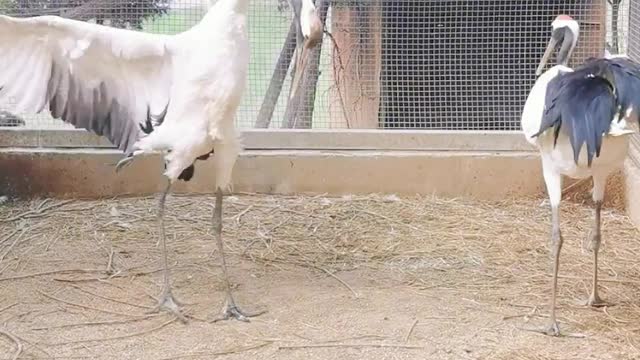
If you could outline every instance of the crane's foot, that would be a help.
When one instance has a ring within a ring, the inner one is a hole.
[[[552,321],[543,329],[543,333],[550,336],[559,336],[560,334],[560,330],[557,321]]]
[[[131,157],[130,155],[123,158],[116,163],[115,168],[116,173],[120,171],[123,168],[131,164],[134,159],[132,155]]]
[[[581,305],[585,306],[594,307],[601,307],[610,306],[613,304],[604,301],[601,299],[597,293],[596,294],[592,293],[587,300],[581,302]]]
[[[181,322],[186,323],[188,322],[186,317],[183,313],[181,309],[181,303],[175,299],[169,287],[165,287],[158,299],[158,303],[154,308],[149,311],[149,313],[156,313],[162,310],[167,311],[175,315]]]
[[[266,310],[261,311],[252,313],[243,312],[233,301],[227,301],[225,305],[221,314],[217,317],[212,320],[212,322],[217,322],[225,320],[234,319],[240,321],[246,322],[250,322],[250,318],[259,316],[267,312]]]
[[[542,328],[518,328],[521,330],[542,334],[548,336],[560,337],[577,338],[586,338],[586,335],[581,333],[561,333],[557,322],[554,321],[549,323],[546,327]]]
[[[544,327],[524,328],[518,328],[521,330],[538,333],[550,336],[560,336],[560,330],[557,321],[552,321]]]
[[[557,323],[553,323],[544,327],[528,328],[518,328],[521,330],[537,333],[545,335],[557,337],[561,335],[560,332],[559,328]]]

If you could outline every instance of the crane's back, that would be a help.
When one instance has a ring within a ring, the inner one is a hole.
[[[205,16],[202,21],[191,29],[172,38],[170,46],[172,57],[172,70],[170,103],[164,120],[150,135],[138,141],[138,147],[145,152],[171,150],[165,157],[168,162],[165,174],[174,179],[198,157],[209,153],[215,146],[224,143],[236,153],[239,146],[234,123],[234,117],[245,90],[247,77],[249,58],[249,43],[247,27],[247,9],[242,5],[248,0],[220,0]],[[223,157],[234,160],[236,155],[222,156],[223,149],[215,149],[214,160]],[[228,174],[217,183],[228,183]]]
[[[206,119],[209,122],[231,121],[243,95],[246,85],[250,52],[247,25],[246,8],[234,6],[237,1],[231,0],[221,0],[208,12],[200,23],[174,40],[175,55],[173,63],[174,85],[172,91],[172,105],[184,115],[188,113],[192,116],[204,112],[206,108],[216,107],[217,111]],[[168,114],[167,121],[184,121]]]

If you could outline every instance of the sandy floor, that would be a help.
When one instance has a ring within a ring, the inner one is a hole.
[[[601,261],[602,296],[613,305],[595,310],[575,304],[587,296],[591,280],[592,256],[581,251],[581,243],[591,224],[590,204],[564,203],[562,220],[565,240],[562,256],[558,312],[562,331],[572,336],[553,338],[519,329],[544,325],[547,318],[550,277],[548,206],[539,199],[494,203],[429,198],[364,197],[342,198],[239,195],[225,199],[225,238],[237,300],[244,310],[268,310],[250,323],[205,321],[217,315],[224,299],[218,255],[210,229],[211,197],[172,196],[168,202],[167,226],[174,290],[192,319],[185,326],[167,313],[148,314],[161,285],[160,252],[156,245],[155,198],[133,198],[97,201],[43,199],[0,205],[0,359],[12,359],[20,343],[20,359],[213,359],[623,359],[640,358],[640,236],[620,210],[610,206],[604,209]]]

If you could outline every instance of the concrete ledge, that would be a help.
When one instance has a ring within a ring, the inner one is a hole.
[[[627,214],[636,227],[640,226],[640,205],[637,200],[640,198],[640,192],[637,185],[640,184],[640,170],[629,158],[625,163],[624,167],[625,197],[626,201],[625,203]]]
[[[488,131],[449,131],[415,130],[378,130],[364,129],[356,130],[332,129],[328,130],[278,129],[243,129],[241,133],[243,144],[246,150],[295,150],[299,149],[312,150],[412,150],[453,151],[535,151],[534,147],[528,143],[520,132]],[[28,130],[17,128],[0,129],[0,147],[69,148],[114,148],[106,139],[83,130]]]
[[[453,197],[463,196],[484,199],[494,199],[543,193],[544,187],[538,155],[534,152],[442,151],[368,151],[286,150],[249,150],[242,153],[234,169],[233,180],[235,191],[287,194],[297,193],[362,194],[370,193],[431,194]],[[141,158],[117,175],[112,165],[122,157],[118,151],[107,149],[62,149],[0,148],[0,194],[27,196],[86,197],[106,197],[130,194],[142,195],[159,192],[163,185],[162,166],[159,156]],[[198,162],[194,179],[188,183],[180,182],[174,191],[196,193],[212,193],[214,179],[212,162]]]
[[[638,135],[632,135],[629,148],[629,156],[624,165],[624,183],[626,206],[627,213],[635,226],[640,228],[640,147],[640,140]]]

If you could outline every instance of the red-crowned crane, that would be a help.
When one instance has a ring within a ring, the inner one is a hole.
[[[578,179],[592,177],[595,212],[593,227],[582,245],[594,253],[592,289],[586,304],[590,306],[600,306],[604,304],[598,293],[598,275],[597,270],[598,254],[601,241],[600,216],[607,178],[610,173],[622,166],[628,151],[628,134],[635,132],[628,125],[638,120],[637,110],[640,105],[640,66],[625,57],[590,59],[574,70],[566,67],[579,37],[579,23],[567,15],[560,15],[552,22],[552,36],[536,73],[539,77],[533,87],[524,106],[521,125],[527,140],[538,148],[541,154],[543,174],[551,204],[553,272],[549,324],[542,332],[556,336],[560,334],[555,311],[559,257],[563,241],[560,228],[559,207],[561,199],[563,175]],[[558,45],[557,64],[542,74],[547,61]]]
[[[203,160],[213,154],[216,196],[213,218],[214,233],[221,258],[227,298],[221,319],[233,318],[247,322],[251,314],[244,314],[236,305],[231,291],[221,236],[223,191],[229,191],[232,170],[241,147],[234,125],[234,118],[245,88],[250,53],[247,24],[249,0],[211,0],[208,11],[199,23],[187,31],[174,35],[158,35],[108,27],[54,16],[45,16],[21,19],[0,15],[0,99],[16,99],[18,110],[40,112],[48,107],[52,116],[105,137],[126,154],[117,168],[132,161],[136,156],[157,153],[164,153],[165,175],[168,181],[159,201],[158,217],[160,240],[163,253],[164,283],[156,310],[167,309],[186,321],[171,291],[163,219],[165,199],[173,183],[178,180],[190,181],[196,160]],[[300,60],[293,78],[298,80],[304,70],[304,60],[307,49],[322,38],[322,25],[312,0],[290,0],[298,29],[297,55]]]

